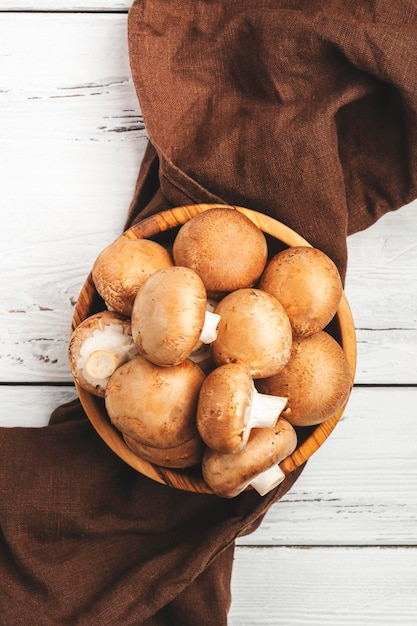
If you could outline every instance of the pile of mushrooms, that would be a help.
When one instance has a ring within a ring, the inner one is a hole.
[[[147,461],[163,467],[182,469],[200,464],[203,478],[214,494],[231,499],[250,486],[263,496],[285,479],[279,464],[296,449],[299,428],[329,419],[345,401],[350,391],[350,372],[343,349],[325,329],[336,314],[342,295],[342,284],[336,266],[322,251],[308,246],[291,247],[270,257],[266,236],[246,215],[232,207],[215,207],[196,214],[178,229],[170,251],[156,241],[122,236],[103,250],[94,263],[92,275],[97,292],[102,297],[106,310],[88,317],[73,331],[69,345],[69,362],[76,384],[103,399],[108,417],[130,450]]]
[[[288,409],[287,419],[295,426],[310,426],[319,424],[328,419],[345,403],[349,396],[351,385],[350,368],[345,354],[341,346],[325,329],[335,315],[343,295],[343,289],[339,273],[333,261],[319,249],[305,246],[296,246],[282,251],[274,256],[267,265],[259,282],[259,288],[276,297],[282,304],[291,322],[293,338],[291,354],[285,367],[279,372],[269,377],[265,377],[257,382],[258,388],[261,392],[269,394],[285,394],[288,398]]]

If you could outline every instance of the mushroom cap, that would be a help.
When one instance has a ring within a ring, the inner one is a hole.
[[[206,290],[200,277],[191,269],[185,267],[173,266],[158,271],[148,278],[140,289],[135,299],[131,318],[133,338],[140,353],[147,359],[156,365],[165,366],[174,366],[185,360],[191,353],[198,343],[204,324],[206,313]]]
[[[202,464],[202,471],[204,479],[216,495],[228,498],[234,497],[246,489],[257,476],[280,462],[291,454],[295,450],[297,443],[297,434],[292,425],[285,419],[280,416],[274,428],[258,428],[251,431],[247,444],[242,451],[236,454],[226,454],[207,448],[204,453]]]
[[[201,369],[194,363],[188,359],[176,366],[165,368],[157,366],[139,355],[118,368],[110,378],[106,388],[105,399],[105,406],[110,420],[117,429],[145,445],[158,448],[171,448],[180,445],[198,435],[196,424],[196,414],[198,395],[205,376]]]
[[[268,252],[266,239],[264,233],[245,215],[232,207],[216,207],[198,214],[182,225],[176,236],[173,245],[173,256],[175,264],[193,268],[199,275],[203,281],[209,296],[219,298],[232,291],[254,285],[260,276],[266,264]]]
[[[96,396],[104,397],[106,386],[108,382],[108,376],[98,380],[89,376],[85,368],[86,363],[91,354],[99,350],[120,350],[125,352],[128,359],[137,354],[137,349],[133,341],[131,330],[131,324],[129,319],[113,311],[102,311],[86,318],[74,329],[71,335],[68,348],[68,361],[74,380],[82,388]]]
[[[275,297],[263,291],[253,288],[236,290],[224,297],[216,307],[216,311],[221,317],[218,327],[216,340],[212,344],[212,356],[217,365],[237,362],[246,367],[253,378],[263,378],[269,376],[283,368],[290,356],[292,341],[292,331],[289,319],[284,308]]]
[[[109,308],[127,316],[131,315],[134,300],[138,290],[145,280],[156,271],[164,267],[172,266],[173,262],[169,252],[160,244],[150,239],[131,239],[125,236],[121,235],[99,253],[92,267],[92,277],[97,291]]]
[[[340,275],[336,265],[325,253],[318,249],[306,246],[294,246],[286,249],[276,254],[268,263],[259,282],[259,288],[275,296],[285,308],[293,329],[294,336],[298,338],[305,337],[325,328],[334,316],[340,303],[343,293],[343,289]]]
[[[205,446],[199,435],[179,445],[171,448],[158,448],[149,446],[137,441],[125,433],[121,433],[124,439],[126,444],[136,455],[149,462],[163,467],[172,468],[184,468],[191,467],[201,462]]]
[[[337,341],[325,331],[319,331],[313,335],[293,342],[292,354],[287,364],[280,372],[273,376],[256,382],[259,392],[275,395],[285,394],[288,400],[285,416],[293,425],[300,426],[316,425],[332,417],[336,412],[348,399],[351,387],[351,373],[345,353]]]
[[[254,382],[246,367],[237,363],[230,363],[218,367],[208,374],[200,390],[197,412],[197,427],[204,442],[211,448],[221,452],[232,454],[239,452],[246,443],[246,419],[254,391]]]

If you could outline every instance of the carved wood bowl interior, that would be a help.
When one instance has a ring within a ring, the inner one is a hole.
[[[136,470],[151,479],[175,488],[200,493],[212,493],[210,488],[203,479],[199,465],[185,469],[169,469],[152,464],[135,455],[127,446],[118,430],[113,427],[106,413],[103,399],[89,393],[76,384],[76,389],[85,413],[98,434],[116,455]],[[175,208],[152,216],[138,223],[122,234],[129,238],[149,238],[165,244],[172,242],[180,226],[200,212],[222,205],[198,204]],[[345,410],[347,402],[331,418],[318,425],[297,429],[298,443],[296,450],[280,464],[281,469],[287,474],[301,465],[311,457],[331,434]],[[234,207],[248,217],[265,233],[271,257],[282,249],[293,246],[310,245],[305,239],[287,226],[268,216],[246,208]],[[356,339],[354,323],[349,305],[344,293],[335,317],[326,329],[341,345],[349,363],[351,374],[351,386],[353,386],[356,367]],[[96,291],[90,273],[81,290],[74,312],[72,323],[72,329],[90,315],[106,308],[104,303]]]

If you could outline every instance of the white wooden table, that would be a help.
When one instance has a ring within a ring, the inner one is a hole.
[[[0,206],[2,211],[0,285],[0,426],[45,426],[53,407],[75,397],[66,354],[72,312],[80,289],[97,253],[121,232],[147,138],[130,75],[126,35],[128,0],[1,0],[0,15]],[[345,414],[330,438],[310,461],[303,475],[283,500],[272,508],[258,531],[238,542],[233,578],[233,599],[230,626],[416,625],[417,614],[417,201],[382,219],[369,230],[349,238],[349,265],[346,288],[357,328],[358,362],[356,384]]]

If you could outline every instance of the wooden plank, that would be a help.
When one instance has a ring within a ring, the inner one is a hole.
[[[15,11],[23,12],[28,11],[38,12],[45,11],[70,12],[127,12],[132,3],[132,0],[80,0],[76,1],[64,0],[39,0],[38,2],[29,0],[2,0],[0,8],[0,12]]]
[[[310,460],[302,475],[287,495],[271,508],[257,531],[238,540],[238,545],[259,546],[282,545],[417,545],[417,492],[415,486],[417,471],[417,388],[403,388],[355,388],[344,417],[329,438]],[[73,388],[46,387],[0,386],[0,426],[42,426],[47,424],[50,414],[55,407],[75,397]]]
[[[51,413],[57,406],[71,401],[77,397],[74,387],[48,386],[3,386],[0,386],[0,427],[6,427],[10,428],[17,427],[42,427],[48,424]]]
[[[417,545],[417,493],[415,482],[417,471],[417,388],[374,388],[354,388],[344,416],[328,439],[309,461],[300,478],[282,500],[271,507],[260,528],[250,536],[239,540],[241,544],[262,545]]]
[[[417,282],[414,278],[417,274],[417,222],[416,218],[417,202],[415,201],[400,210],[386,215],[370,228],[349,238],[349,260],[346,284],[346,293],[350,303],[357,330],[358,352],[358,364],[357,381],[363,383],[417,383]]]
[[[2,78],[0,130],[2,141],[0,176],[0,202],[7,215],[0,232],[0,247],[4,251],[0,277],[0,382],[70,382],[66,349],[73,307],[84,280],[98,252],[122,231],[147,138],[130,73],[126,36],[126,14],[5,14],[0,21],[0,71]],[[358,347],[357,384],[414,384],[417,380],[417,280],[417,224],[415,203],[387,216],[371,228],[349,239],[349,266],[346,289],[357,327]]]
[[[230,626],[359,626],[415,626],[417,613],[417,596],[415,592],[415,585],[417,578],[417,556],[415,548],[321,548],[301,549],[285,547],[281,548],[240,548],[236,552],[232,581],[232,604],[229,616]]]
[[[126,17],[117,15],[5,15],[0,19],[0,72],[2,79],[0,130],[2,141],[0,176],[0,202],[7,215],[0,234],[4,262],[0,270],[1,292],[1,381],[69,381],[66,359],[66,346],[73,307],[83,282],[97,253],[122,230],[147,139],[130,74],[126,44]]]
[[[123,179],[123,171],[110,175],[111,152],[108,153],[108,165],[101,151],[100,158],[101,170],[91,171],[91,179],[83,181],[81,175],[77,184],[77,191],[60,200],[62,189],[58,179],[55,189],[48,186],[50,198],[40,198],[39,204],[46,202],[43,212],[25,215],[23,205],[27,198],[17,203],[10,193],[7,205],[16,207],[1,234],[3,250],[7,250],[7,256],[0,272],[3,288],[0,298],[2,314],[0,319],[1,339],[0,377],[4,381],[51,381],[64,382],[70,380],[66,359],[66,350],[72,310],[82,284],[98,251],[121,230],[122,216],[129,201],[127,190],[132,188],[134,175],[127,181]],[[396,275],[388,272],[373,283],[369,276],[364,280],[366,266],[371,273],[372,264],[362,265],[355,276],[352,270],[347,283],[347,292],[356,324],[358,344],[357,383],[402,384],[414,384],[417,379],[417,323],[412,318],[412,309],[417,301],[414,260],[410,257],[409,276],[400,281]],[[399,236],[407,233],[407,226],[403,227],[402,218],[409,217],[414,208],[398,212],[385,231]],[[106,196],[107,185],[94,196],[92,191],[100,173],[107,172],[111,196]],[[63,210],[57,213],[55,203],[60,203]],[[94,218],[100,222],[99,231],[94,225]],[[352,249],[351,260],[353,265],[356,250]],[[379,320],[390,317],[385,326]],[[86,210],[86,220],[81,217],[82,210]],[[82,196],[83,189],[87,191],[90,197]],[[363,248],[368,247],[363,236]]]

